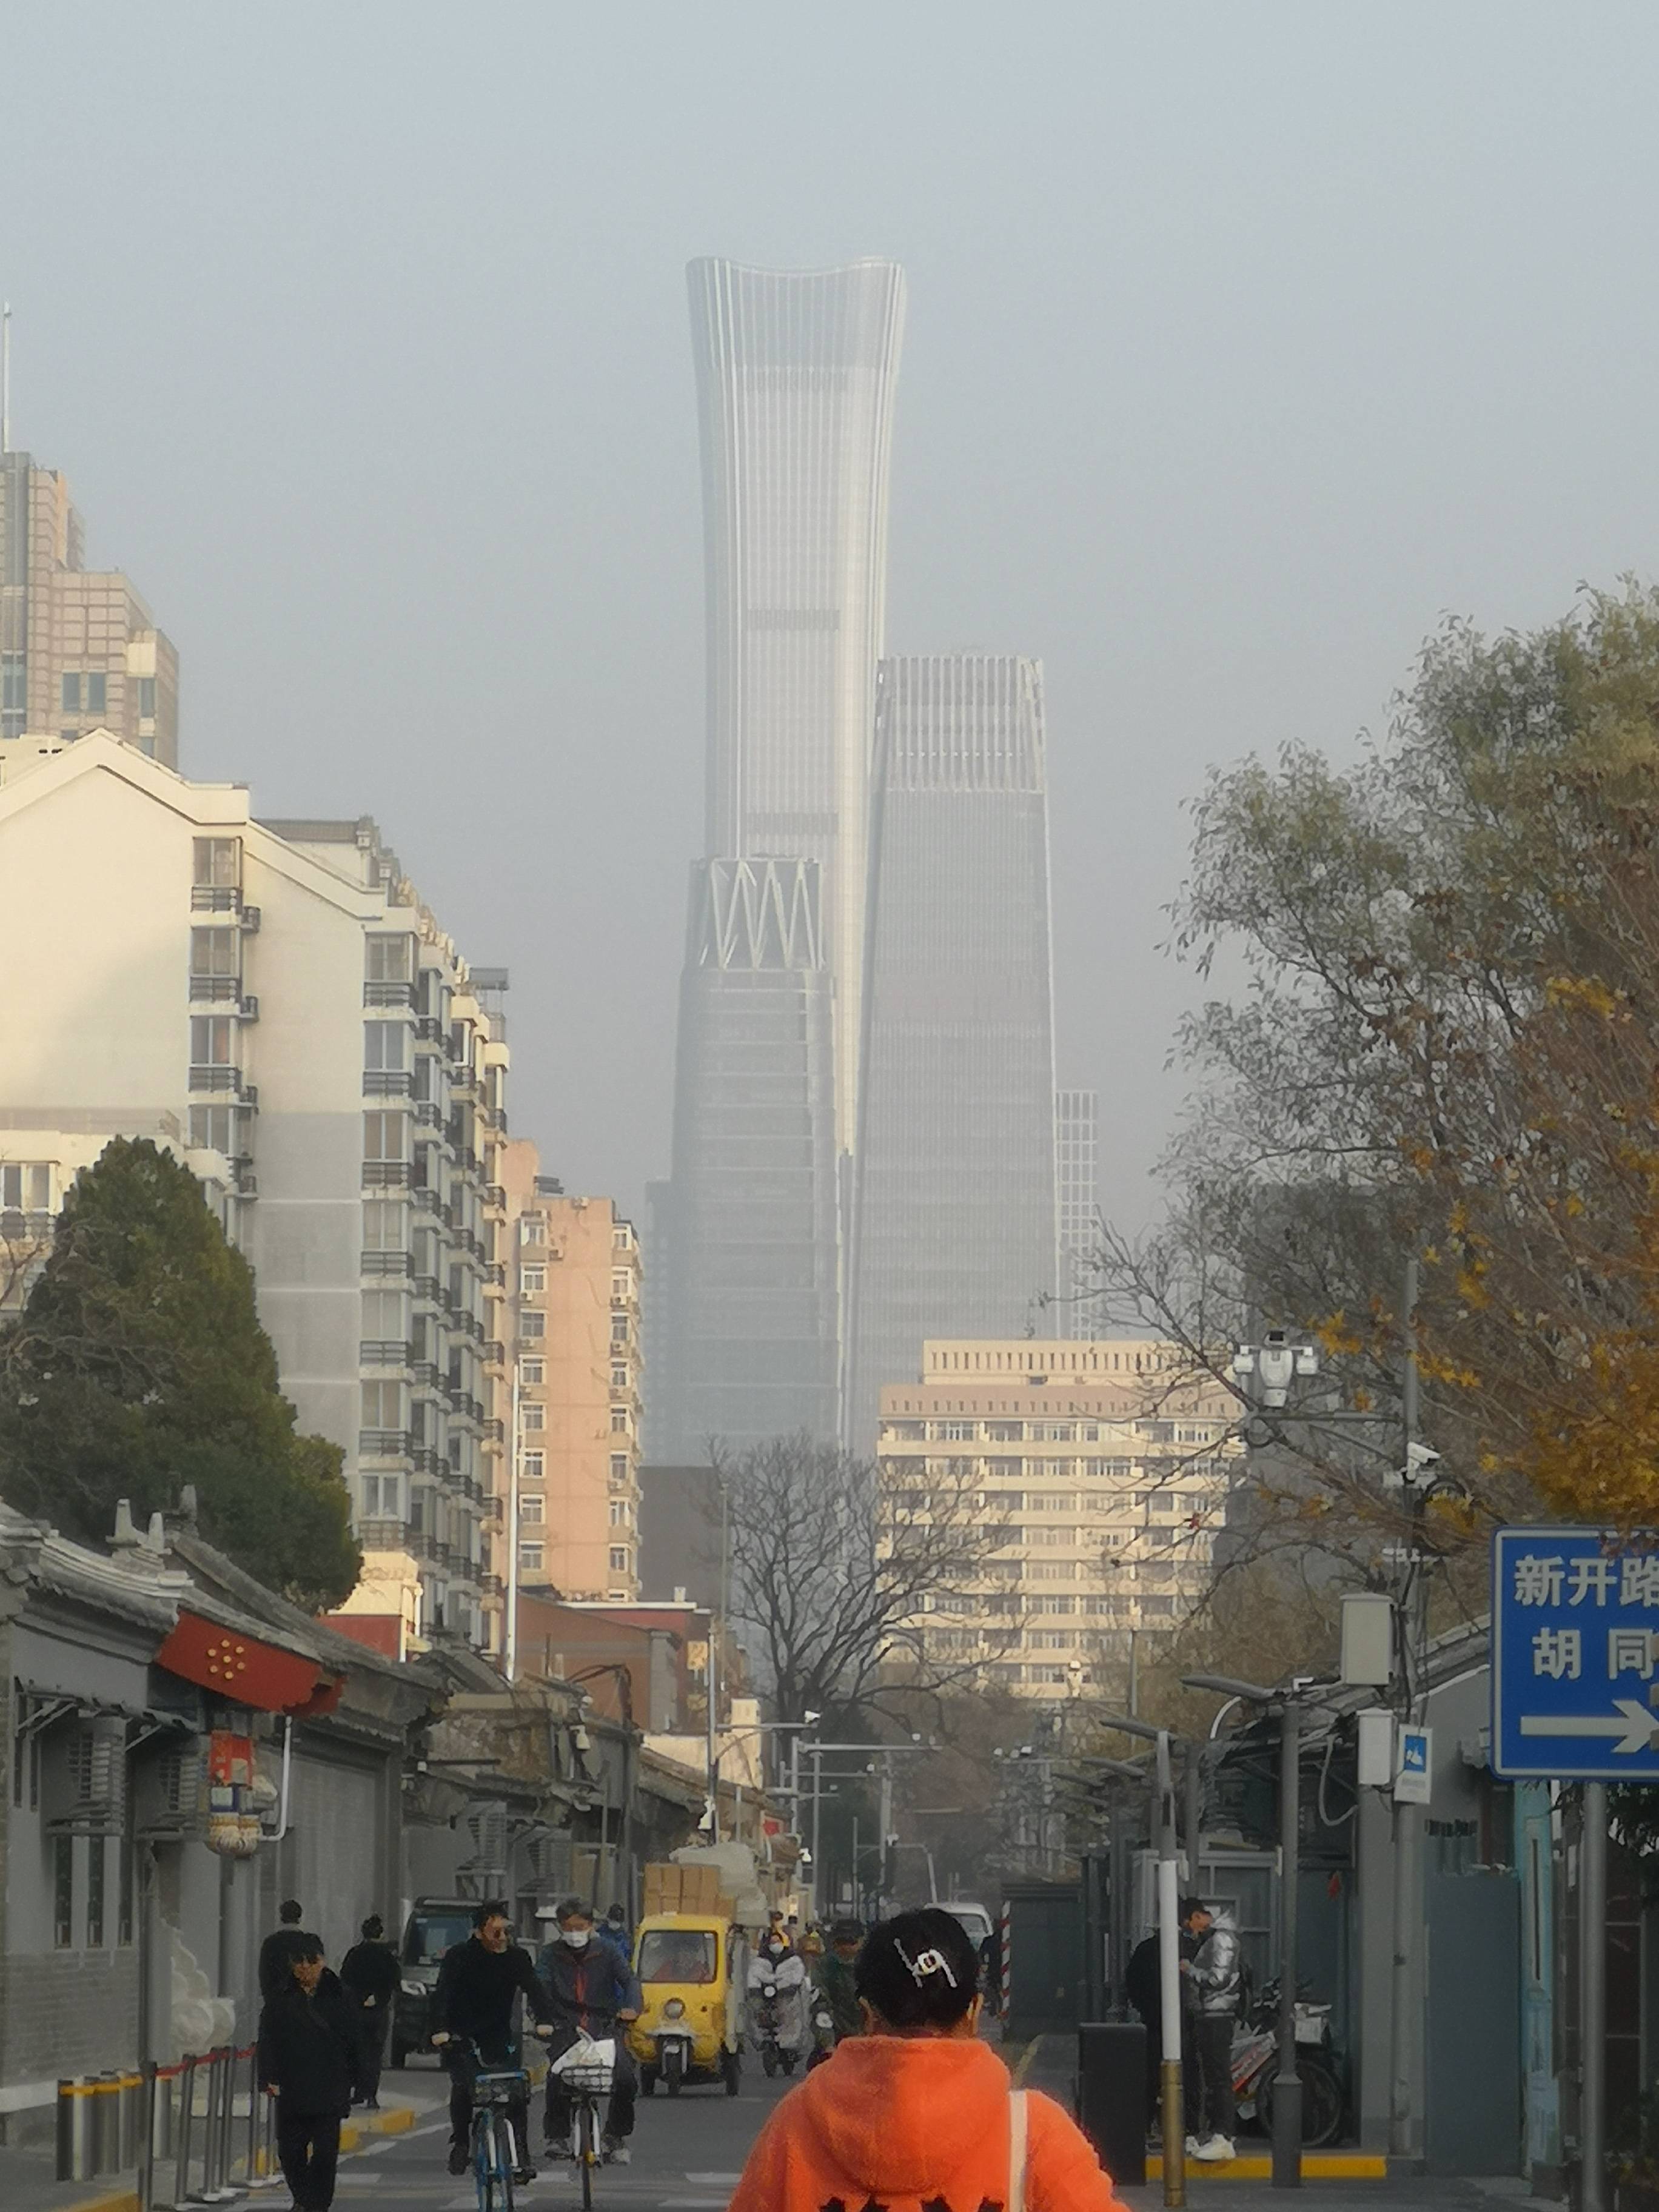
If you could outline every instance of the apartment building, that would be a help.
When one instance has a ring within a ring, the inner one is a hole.
[[[85,568],[83,527],[62,473],[36,465],[29,453],[0,453],[0,745],[33,732],[73,742],[99,726],[169,766],[176,766],[178,749],[178,662],[176,652],[125,573]]]
[[[102,731],[70,746],[21,744],[0,794],[0,1200],[20,1199],[16,1215],[0,1211],[0,1236],[39,1244],[75,1175],[114,1134],[151,1136],[187,1161],[255,1270],[259,1312],[302,1425],[340,1444],[367,1566],[354,1607],[401,1614],[410,1632],[489,1644],[499,1637],[501,1581],[490,1550],[503,1461],[503,1424],[492,1402],[505,1378],[500,1240],[506,1199],[496,1174],[508,1056],[499,1016],[501,972],[471,970],[369,820],[259,823],[241,786],[191,784]]]
[[[520,1589],[586,1601],[633,1601],[640,1595],[641,1324],[641,1255],[635,1229],[609,1199],[568,1195],[557,1179],[541,1174],[537,1148],[526,1139],[511,1139],[501,1150],[511,1254],[518,1480],[518,1578]]]
[[[926,1514],[933,1499],[961,1498],[1001,1539],[965,1590],[937,1599],[914,1626],[930,1657],[978,1666],[984,1682],[1036,1698],[1122,1693],[1137,1638],[1169,1633],[1188,1615],[1210,1583],[1213,1550],[1241,1448],[1231,1431],[1233,1401],[1219,1384],[1188,1378],[1174,1349],[1146,1340],[927,1342],[919,1381],[886,1385],[880,1393],[878,1518],[886,1541],[896,1516]]]

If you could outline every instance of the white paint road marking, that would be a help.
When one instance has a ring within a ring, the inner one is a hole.
[[[688,2172],[685,2175],[686,2181],[695,2186],[734,2188],[741,2179],[740,2172]]]
[[[1659,1733],[1659,1717],[1632,1698],[1616,1698],[1617,1717],[1522,1715],[1520,1720],[1520,1733],[1523,1737],[1620,1738],[1612,1747],[1615,1753],[1632,1753],[1648,1748]]]

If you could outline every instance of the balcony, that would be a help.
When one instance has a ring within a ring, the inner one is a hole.
[[[240,890],[238,885],[220,885],[196,884],[191,887],[191,910],[198,912],[239,915],[241,909]]]
[[[507,1195],[503,1187],[498,1184],[492,1183],[484,1186],[482,1192],[482,1200],[486,1209],[499,1212],[505,1212],[507,1205]]]
[[[434,1391],[440,1388],[440,1370],[434,1363],[416,1357],[409,1362],[410,1371],[416,1387]]]
[[[505,1290],[507,1283],[507,1269],[504,1262],[491,1260],[485,1262],[485,1280],[494,1287]]]
[[[504,1364],[506,1358],[505,1346],[501,1340],[494,1339],[485,1339],[481,1348],[483,1358],[486,1364],[498,1366]]]
[[[483,1424],[483,1433],[485,1440],[497,1443],[505,1443],[505,1423],[501,1418],[491,1417],[485,1419]]]
[[[414,1118],[417,1126],[437,1130],[442,1129],[442,1111],[436,1103],[429,1099],[419,1099],[414,1104]]]
[[[407,1071],[371,1069],[364,1071],[362,1090],[366,1097],[394,1097],[409,1095],[412,1079]],[[416,1119],[420,1118],[417,1108]]]
[[[231,975],[202,975],[191,973],[188,988],[192,1003],[219,1003],[240,1000],[241,993],[240,977]]]
[[[405,1459],[410,1451],[411,1439],[409,1431],[382,1429],[366,1429],[359,1431],[358,1450],[361,1459]]]
[[[416,1299],[427,1304],[436,1305],[441,1303],[442,1294],[439,1280],[435,1276],[422,1273],[413,1276],[413,1292]]]
[[[409,1346],[404,1340],[361,1340],[359,1348],[360,1365],[367,1367],[403,1367],[408,1364]]]
[[[500,1599],[505,1595],[505,1587],[501,1577],[492,1571],[483,1573],[481,1578],[481,1585],[485,1597]]]
[[[413,1010],[416,1003],[416,987],[412,982],[385,980],[369,980],[364,983],[362,1004],[367,1007],[404,1007]]]
[[[447,1471],[447,1462],[442,1455],[430,1448],[422,1446],[416,1448],[411,1455],[413,1465],[416,1470],[435,1477],[444,1475]]]
[[[189,1072],[189,1088],[191,1092],[242,1095],[243,1085],[241,1072],[234,1066],[214,1064],[191,1064]]]
[[[376,1516],[359,1520],[356,1528],[358,1540],[365,1551],[401,1551],[406,1548],[404,1522],[395,1516]]]
[[[367,1160],[362,1164],[362,1187],[368,1189],[404,1188],[410,1184],[410,1164],[403,1161]]]
[[[394,1250],[366,1250],[360,1254],[360,1273],[366,1277],[408,1277],[413,1273],[413,1258],[408,1252]]]

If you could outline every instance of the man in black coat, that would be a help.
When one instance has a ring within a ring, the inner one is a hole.
[[[369,2109],[379,2109],[378,2092],[387,2031],[401,1976],[394,1952],[384,1940],[384,1924],[379,1916],[372,1916],[362,1923],[362,1940],[346,1954],[340,1968],[340,1980],[360,2033],[361,2099]]]
[[[519,2063],[513,2015],[521,1995],[539,2034],[550,2034],[553,2024],[545,1993],[527,1954],[512,1941],[506,1904],[491,1900],[476,1908],[472,1936],[445,1954],[432,1996],[433,2044],[443,2052],[452,2071],[450,2172],[464,2175],[469,2162],[472,2106],[471,2083],[480,2059],[486,2068],[504,2069]],[[515,2177],[522,2183],[535,2179],[527,2145],[527,2094],[507,2108],[521,2162]]]
[[[258,2079],[277,2100],[276,2135],[279,2160],[297,2212],[329,2212],[333,2202],[341,2123],[349,2110],[360,2069],[356,2027],[336,1981],[325,1984],[322,1947],[315,1937],[295,1934],[291,1939],[289,1980],[268,1997],[262,2009],[258,2039]]]

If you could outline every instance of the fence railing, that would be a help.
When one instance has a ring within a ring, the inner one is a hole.
[[[264,2095],[258,2080],[255,2045],[187,2055],[178,2063],[58,2081],[57,2098],[57,2179],[77,2181],[137,2170],[139,2212],[155,2212],[162,2203],[182,2208],[218,2203],[276,2182],[275,2100]]]

